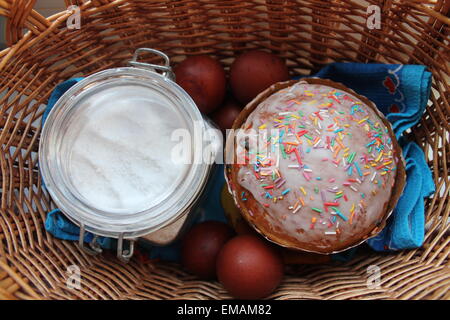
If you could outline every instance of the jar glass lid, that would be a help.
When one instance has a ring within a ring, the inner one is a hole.
[[[132,84],[120,81],[90,92],[79,100],[64,133],[64,140],[60,150],[67,173],[67,181],[73,186],[72,190],[77,193],[79,198],[91,206],[111,213],[122,212],[126,214],[144,210],[151,207],[167,198],[185,177],[189,168],[188,164],[171,161],[171,152],[175,142],[171,140],[173,132],[178,129],[189,130],[186,120],[172,107],[173,103],[165,93],[147,89],[145,84]]]
[[[204,123],[200,113],[187,93],[170,79],[151,70],[141,68],[127,67],[106,70],[85,78],[69,89],[56,103],[45,122],[40,142],[39,157],[40,169],[48,191],[59,208],[75,223],[84,226],[86,230],[102,236],[133,238],[156,230],[176,219],[190,204],[202,186],[209,168],[207,163],[197,157],[202,157]]]

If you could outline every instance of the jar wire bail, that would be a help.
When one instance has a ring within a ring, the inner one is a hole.
[[[149,48],[138,48],[134,53],[132,59],[128,62],[131,66],[149,69],[155,72],[157,70],[161,71],[163,76],[171,80],[175,80],[175,76],[170,66],[170,60],[168,56],[164,53],[158,50]],[[161,57],[164,61],[164,65],[153,64],[149,63],[139,62],[138,59],[141,53],[145,53],[146,52],[151,53]]]
[[[92,240],[89,244],[89,248],[85,246],[84,240],[85,234],[85,226],[84,224],[80,224],[80,233],[78,243],[79,247],[85,252],[91,255],[96,255],[102,252],[102,250],[100,246],[97,241],[98,237],[99,236],[95,235],[94,236]]]
[[[117,246],[117,258],[122,261],[126,263],[129,262],[130,258],[132,257],[134,253],[134,249],[135,241],[134,239],[129,239],[129,248],[127,249],[123,249],[124,245],[124,232],[119,235]]]

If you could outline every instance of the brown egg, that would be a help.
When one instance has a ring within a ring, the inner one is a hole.
[[[206,221],[196,225],[187,233],[183,239],[181,252],[182,258],[182,263],[187,270],[192,273],[203,279],[210,279],[215,277],[216,273],[216,259],[222,247],[234,234],[232,230],[227,224],[216,221]]]
[[[283,60],[273,54],[262,51],[254,50],[242,54],[232,63],[230,70],[230,82],[233,93],[236,99],[240,102],[245,105],[249,102],[261,92],[273,84],[282,81],[286,81],[290,79],[288,69]]]
[[[225,72],[221,64],[213,58],[205,55],[201,55],[187,58],[174,68],[177,83],[192,97],[200,111],[207,114],[215,110],[223,101],[225,95],[226,85],[226,77]]]
[[[243,108],[233,99],[227,99],[223,105],[211,115],[212,120],[219,126],[221,130],[225,133],[226,129],[231,129],[232,126],[235,119],[239,114]]]
[[[236,298],[241,299],[259,299],[267,296],[274,291],[281,281],[283,276],[283,264],[279,254],[272,245],[261,239],[255,236],[249,235],[239,235],[226,243],[221,250],[217,259],[217,275],[219,280],[227,291]]]

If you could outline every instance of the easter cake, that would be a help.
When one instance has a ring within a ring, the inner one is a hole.
[[[405,182],[405,171],[401,151],[389,123],[372,102],[341,84],[328,80],[310,78],[299,81],[291,81],[275,84],[260,94],[247,105],[235,121],[233,126],[234,132],[228,136],[226,147],[227,164],[225,168],[228,187],[244,218],[260,233],[268,239],[282,246],[307,251],[326,254],[342,251],[358,244],[380,232],[403,190]]]

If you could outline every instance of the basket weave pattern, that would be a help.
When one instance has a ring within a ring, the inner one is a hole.
[[[72,242],[55,239],[44,230],[45,213],[55,207],[44,188],[38,171],[37,156],[41,117],[50,94],[55,85],[74,76],[85,76],[107,68],[124,66],[138,46],[163,50],[175,63],[187,56],[203,53],[214,55],[228,67],[237,53],[253,48],[267,49],[286,59],[291,70],[296,74],[308,74],[333,61],[354,61],[427,65],[433,74],[432,94],[425,114],[420,122],[408,135],[424,149],[437,189],[435,196],[426,201],[426,218],[428,226],[423,247],[419,249],[386,254],[370,252],[359,255],[350,262],[292,268],[272,298],[287,299],[311,298],[320,299],[450,299],[450,227],[447,222],[450,212],[450,155],[449,26],[450,1],[442,0],[295,0],[165,0],[112,0],[66,1],[66,5],[79,4],[81,11],[81,28],[72,30],[66,27],[67,18],[73,13],[66,10],[46,19],[32,9],[36,0],[0,0],[0,15],[7,16],[7,40],[9,47],[0,53],[0,177],[1,189],[0,212],[0,299],[171,299],[175,298],[202,299],[229,297],[219,283],[201,281],[183,271],[179,265],[160,262],[143,262],[136,256],[126,266],[109,253],[96,257],[87,256]],[[82,291],[66,287],[69,265],[79,265],[82,277]],[[366,23],[368,5],[381,6],[381,29],[368,29]],[[376,264],[381,270],[380,287],[367,287],[367,267]]]

